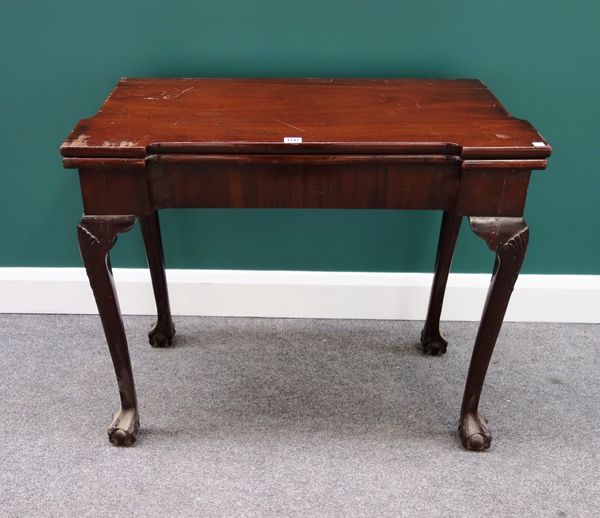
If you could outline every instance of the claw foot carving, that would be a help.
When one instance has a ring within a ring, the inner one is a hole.
[[[446,353],[448,342],[440,333],[433,333],[429,332],[424,328],[421,333],[420,339],[423,349],[424,354],[434,356],[440,356]]]
[[[139,414],[135,408],[130,408],[126,409],[122,409],[113,416],[113,421],[108,430],[109,439],[112,444],[119,446],[129,446],[133,445],[136,439],[139,428]]]
[[[157,348],[162,348],[171,347],[175,333],[175,328],[172,323],[168,324],[163,324],[159,322],[153,328],[148,334],[150,346]]]
[[[488,449],[491,444],[492,437],[486,425],[487,421],[483,417],[478,414],[467,414],[462,417],[459,427],[459,431],[462,444],[466,449],[476,451],[482,451]]]

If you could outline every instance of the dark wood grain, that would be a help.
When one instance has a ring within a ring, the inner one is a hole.
[[[490,249],[495,252],[496,258],[492,280],[490,285],[474,347],[464,392],[459,429],[462,442],[467,449],[482,450],[489,448],[492,438],[486,425],[486,421],[478,412],[480,397],[486,374],[514,285],[516,281],[523,262],[528,242],[529,230],[523,218],[489,218],[471,217],[470,222],[473,232],[484,240]]]
[[[60,149],[65,157],[143,157],[155,153],[343,153],[450,154],[468,158],[546,158],[551,152],[550,146],[528,122],[511,117],[485,86],[479,80],[396,79],[137,79],[123,78],[97,114],[79,123]],[[290,136],[302,137],[302,144],[283,144],[283,138]]]
[[[79,226],[80,245],[117,374],[122,405],[108,433],[115,444],[130,444],[135,440],[138,424],[137,405],[125,335],[116,297],[108,253],[118,233],[129,229],[137,215],[141,223],[159,317],[148,338],[153,345],[170,346],[174,333],[167,291],[158,210],[169,208],[431,209],[444,211],[429,308],[421,337],[424,353],[444,354],[447,343],[439,328],[445,289],[462,215],[469,217],[473,230],[496,252],[496,265],[473,352],[460,415],[460,438],[466,449],[488,449],[492,437],[478,411],[481,390],[514,283],[525,254],[528,232],[523,217],[531,171],[545,168],[552,149],[529,122],[511,117],[484,85],[476,80],[368,79],[122,79],[96,115],[79,122],[61,148],[65,167],[78,169],[85,214]],[[302,143],[283,143],[285,137],[302,137]]]
[[[284,208],[423,209],[427,208],[448,209],[455,203],[459,185],[460,170],[458,162],[448,157],[398,155],[376,156],[255,155],[251,157],[240,155],[153,155],[147,159],[148,181],[153,198],[152,202],[156,208],[192,207],[229,208]]]
[[[110,265],[109,253],[115,242],[118,234],[130,230],[135,222],[135,216],[83,216],[77,228],[80,251],[96,301],[117,379],[121,403],[121,408],[115,415],[112,423],[108,430],[109,440],[116,445],[130,445],[135,442],[139,426],[139,418],[136,393],[126,337]]]
[[[440,330],[440,319],[446,286],[462,218],[457,213],[445,211],[443,215],[436,257],[434,278],[424,327],[421,333],[421,342],[425,353],[431,355],[440,355],[446,353],[448,343]]]
[[[158,213],[154,212],[149,215],[140,216],[139,220],[146,251],[147,259],[150,272],[157,309],[157,322],[148,335],[150,344],[154,347],[168,347],[172,345],[175,329],[172,319],[165,272],[165,265]]]

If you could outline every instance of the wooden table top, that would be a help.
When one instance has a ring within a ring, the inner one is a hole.
[[[541,159],[550,155],[551,147],[529,122],[513,118],[479,80],[403,79],[216,79],[182,78],[172,79],[122,78],[97,114],[90,118],[81,120],[60,148],[64,157],[143,158],[154,153],[333,153],[432,154],[454,155],[471,159]],[[287,137],[302,138],[302,143],[284,143]]]

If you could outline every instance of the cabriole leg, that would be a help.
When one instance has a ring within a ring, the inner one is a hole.
[[[493,274],[475,343],[466,383],[461,411],[459,430],[461,441],[464,447],[471,450],[483,450],[489,448],[492,438],[483,419],[478,412],[479,401],[487,370],[500,329],[505,315],[506,309],[523,261],[527,247],[529,230],[523,218],[512,218],[470,217],[470,224],[475,234],[485,240],[489,248],[496,252],[496,260]]]
[[[445,353],[447,348],[447,341],[440,332],[440,319],[445,291],[453,255],[462,217],[455,213],[444,211],[442,221],[437,251],[434,276],[426,320],[421,335],[421,341],[424,353],[431,355],[441,355]]]
[[[140,224],[145,246],[147,259],[151,275],[153,288],[157,309],[157,322],[153,329],[149,332],[149,343],[154,347],[167,347],[171,345],[175,332],[175,328],[172,320],[165,271],[164,259],[158,215],[157,210],[149,215],[139,217]]]
[[[80,251],[94,295],[116,374],[121,402],[121,409],[115,415],[112,423],[108,430],[109,439],[113,444],[122,445],[134,444],[139,427],[139,419],[136,395],[126,337],[110,265],[109,252],[115,243],[117,234],[130,230],[135,222],[135,216],[83,216],[77,228]]]

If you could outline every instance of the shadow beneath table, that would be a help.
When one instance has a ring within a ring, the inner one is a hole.
[[[468,364],[463,350],[459,355],[451,344],[448,355],[441,357],[424,356],[416,340],[422,323],[414,322],[222,318],[218,319],[192,319],[200,324],[194,333],[185,325],[173,350],[157,351],[160,355],[149,380],[148,373],[142,373],[148,386],[140,394],[142,409],[142,432],[148,440],[167,439],[175,436],[236,437],[283,433],[328,434],[369,438],[380,436],[424,440],[455,435],[463,386]],[[157,365],[160,372],[160,383],[156,375]]]

